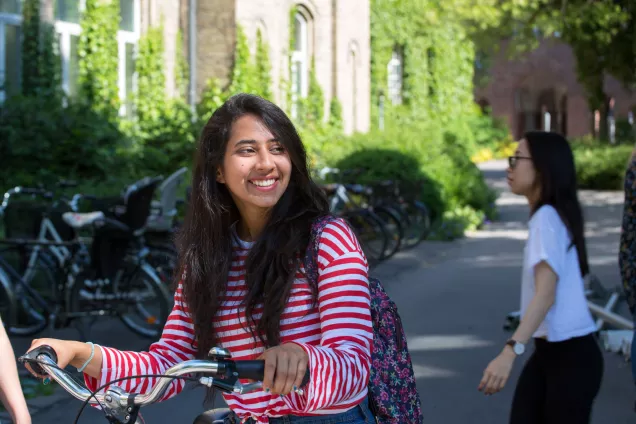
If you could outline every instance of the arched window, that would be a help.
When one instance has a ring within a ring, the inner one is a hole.
[[[293,118],[297,118],[298,112],[298,100],[307,96],[308,91],[309,63],[309,27],[307,17],[298,11],[294,18],[294,44],[291,56],[291,80],[292,102],[291,114]]]
[[[388,97],[392,104],[402,104],[403,70],[403,58],[401,52],[394,50],[391,58],[387,66],[387,73]]]

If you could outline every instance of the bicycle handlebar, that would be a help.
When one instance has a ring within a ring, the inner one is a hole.
[[[223,391],[241,394],[261,389],[264,376],[265,362],[261,360],[234,361],[230,359],[229,351],[218,348],[212,348],[208,356],[213,360],[190,360],[179,363],[166,370],[163,374],[166,378],[158,378],[154,387],[146,394],[131,394],[117,386],[111,385],[102,393],[92,393],[83,384],[78,382],[65,371],[57,366],[57,354],[49,345],[43,345],[32,350],[18,359],[21,363],[28,363],[37,374],[50,376],[68,392],[77,399],[93,404],[98,404],[104,407],[108,413],[113,413],[117,415],[127,414],[126,422],[128,422],[132,411],[138,411],[139,407],[157,402],[163,395],[174,378],[190,374],[201,373],[213,376],[194,377],[188,378],[208,387],[216,387]],[[257,381],[252,383],[242,384],[238,379],[247,379]],[[301,386],[305,386],[309,380],[309,369]],[[297,393],[303,394],[303,390],[298,388]],[[139,378],[144,376],[131,376],[131,378]]]
[[[4,193],[3,198],[2,204],[0,204],[0,215],[2,215],[6,209],[9,203],[11,196],[18,194],[35,195],[40,196],[48,200],[53,199],[54,196],[52,192],[43,189],[37,188],[29,188],[17,186],[11,189],[10,189]]]

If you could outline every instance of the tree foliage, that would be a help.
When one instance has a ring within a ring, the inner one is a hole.
[[[507,53],[513,57],[537,47],[543,39],[556,39],[568,44],[572,48],[576,61],[577,78],[584,88],[591,108],[600,110],[601,116],[602,133],[606,132],[607,97],[603,87],[605,74],[611,74],[628,87],[633,87],[636,82],[636,2],[629,0],[533,0],[505,0],[486,6],[491,0],[477,2],[486,9],[490,8],[490,12],[484,14],[491,19],[485,19],[485,24],[480,24],[478,17],[466,15],[475,40],[482,51],[492,54],[497,52],[491,47],[499,45],[499,40],[508,39]],[[459,2],[468,0],[453,0]]]

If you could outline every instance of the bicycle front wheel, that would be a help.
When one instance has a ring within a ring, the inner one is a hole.
[[[158,339],[161,334],[164,325],[172,308],[172,300],[167,287],[149,264],[143,262],[135,271],[116,282],[114,286],[115,293],[121,295],[126,301],[126,308],[120,309],[119,317],[126,326],[134,332],[146,338]]]
[[[397,253],[401,246],[403,235],[403,228],[400,219],[400,215],[396,211],[389,207],[383,206],[374,207],[374,211],[384,224],[388,237],[386,248],[383,253],[384,259],[389,259]]]
[[[346,219],[355,233],[367,259],[370,267],[374,267],[384,258],[389,238],[386,228],[382,220],[374,213],[364,209],[351,211],[344,214],[343,218]]]
[[[8,248],[0,252],[7,268],[1,271],[8,284],[8,291],[1,296],[10,296],[11,300],[0,300],[7,315],[11,317],[5,325],[10,336],[32,336],[44,330],[49,323],[50,307],[56,300],[55,286],[56,282],[49,264],[43,255],[37,262],[37,272],[31,282],[26,282],[19,273],[22,256],[22,252],[15,248]]]
[[[429,236],[431,229],[431,223],[429,210],[421,201],[412,201],[403,203],[403,207],[407,214],[409,221],[409,225],[405,232],[404,244],[404,248],[410,248],[414,247]]]

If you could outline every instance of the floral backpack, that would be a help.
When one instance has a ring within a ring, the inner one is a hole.
[[[379,280],[369,277],[369,284],[371,299],[371,315],[374,331],[374,341],[371,356],[372,363],[368,387],[370,408],[374,415],[377,423],[398,424],[419,424],[423,422],[420,399],[417,389],[410,355],[408,350],[406,338],[396,306],[386,293]],[[325,226],[335,218],[328,215],[317,219],[314,223],[304,263],[307,276],[311,281],[317,283],[318,279],[317,257],[319,248],[320,236]]]

